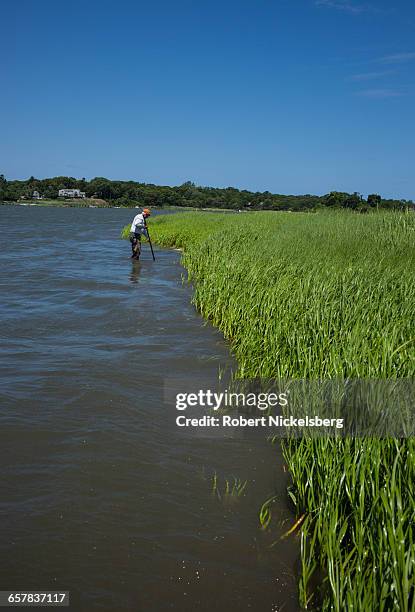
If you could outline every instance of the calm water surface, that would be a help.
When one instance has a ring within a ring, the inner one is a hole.
[[[1,488],[0,589],[70,590],[71,610],[146,611],[247,610],[297,610],[295,578],[296,547],[285,541],[269,549],[280,533],[265,533],[258,529],[257,511],[263,501],[277,490],[282,501],[273,506],[283,531],[294,521],[284,502],[285,481],[278,449],[265,442],[264,437],[242,431],[229,438],[177,428],[173,393],[198,388],[215,388],[219,370],[233,366],[227,346],[218,332],[203,321],[190,304],[191,289],[180,281],[183,273],[177,251],[157,249],[154,264],[146,245],[140,264],[130,262],[129,244],[118,239],[120,228],[131,220],[134,211],[107,209],[36,208],[0,206],[1,367],[0,430]],[[234,477],[248,480],[246,495],[234,501],[212,496],[212,478],[216,471],[220,486]]]

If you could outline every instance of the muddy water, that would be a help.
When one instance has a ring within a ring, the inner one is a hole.
[[[0,349],[1,384],[0,421],[1,498],[0,575],[1,589],[69,590],[72,610],[156,611],[177,610],[296,610],[295,562],[296,547],[285,541],[269,549],[269,545],[293,522],[284,497],[285,480],[277,450],[262,437],[243,430],[233,437],[224,438],[177,428],[173,390],[189,391],[193,384],[214,390],[219,371],[233,366],[227,346],[218,332],[204,322],[190,305],[190,289],[182,284],[178,252],[158,249],[154,264],[146,247],[140,264],[131,264],[128,244],[118,239],[120,228],[131,219],[132,211],[13,207],[0,207],[1,344]],[[277,491],[282,499],[273,506],[277,525],[271,534],[258,529],[257,512],[262,501]],[[248,481],[245,495],[236,499],[223,494],[226,481],[235,477]],[[216,472],[221,498],[212,493],[212,478]]]

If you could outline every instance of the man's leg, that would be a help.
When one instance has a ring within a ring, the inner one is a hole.
[[[135,235],[133,234],[131,235],[130,236],[130,241],[132,250],[132,254],[131,257],[134,258],[136,257],[137,247],[137,239]]]
[[[141,251],[141,245],[140,240],[141,236],[140,235],[136,233],[132,239],[132,249],[133,251],[132,258],[139,259]]]

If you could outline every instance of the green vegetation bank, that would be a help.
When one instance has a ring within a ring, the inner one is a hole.
[[[415,296],[413,273],[415,266],[415,214],[383,212],[369,215],[357,215],[340,211],[296,215],[261,212],[244,215],[232,215],[187,213],[160,217],[150,221],[152,237],[159,245],[183,248],[183,262],[195,287],[194,302],[199,311],[225,334],[231,343],[242,377],[288,377],[312,379],[341,378],[390,378],[415,377],[415,319],[413,315]],[[288,492],[298,518],[305,515],[300,532],[301,566],[299,593],[301,605],[306,609],[408,612],[415,609],[415,439],[330,438],[289,439],[283,442],[284,455],[292,481]]]

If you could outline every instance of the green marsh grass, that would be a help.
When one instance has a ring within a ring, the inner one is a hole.
[[[235,499],[239,498],[244,495],[248,482],[247,480],[243,480],[235,476],[231,479],[225,478],[221,488],[218,477],[216,471],[212,477],[212,494],[220,499],[227,499],[231,498]]]
[[[266,500],[262,505],[259,512],[259,521],[262,529],[266,530],[269,528],[272,518],[272,514],[271,507],[272,503],[276,500],[276,496],[272,496],[272,497]]]
[[[240,377],[319,379],[365,378],[382,379],[415,377],[415,215],[411,213],[378,213],[361,215],[340,211],[313,214],[264,212],[235,215],[188,213],[159,217],[151,222],[151,236],[160,245],[183,249],[183,263],[194,286],[194,304],[201,313],[224,333],[238,362]],[[291,477],[289,496],[295,507],[297,520],[306,515],[300,527],[301,573],[299,584],[300,603],[305,609],[415,612],[415,439],[331,438],[283,440],[283,452]],[[269,504],[263,504],[259,520],[265,529],[270,525]]]

